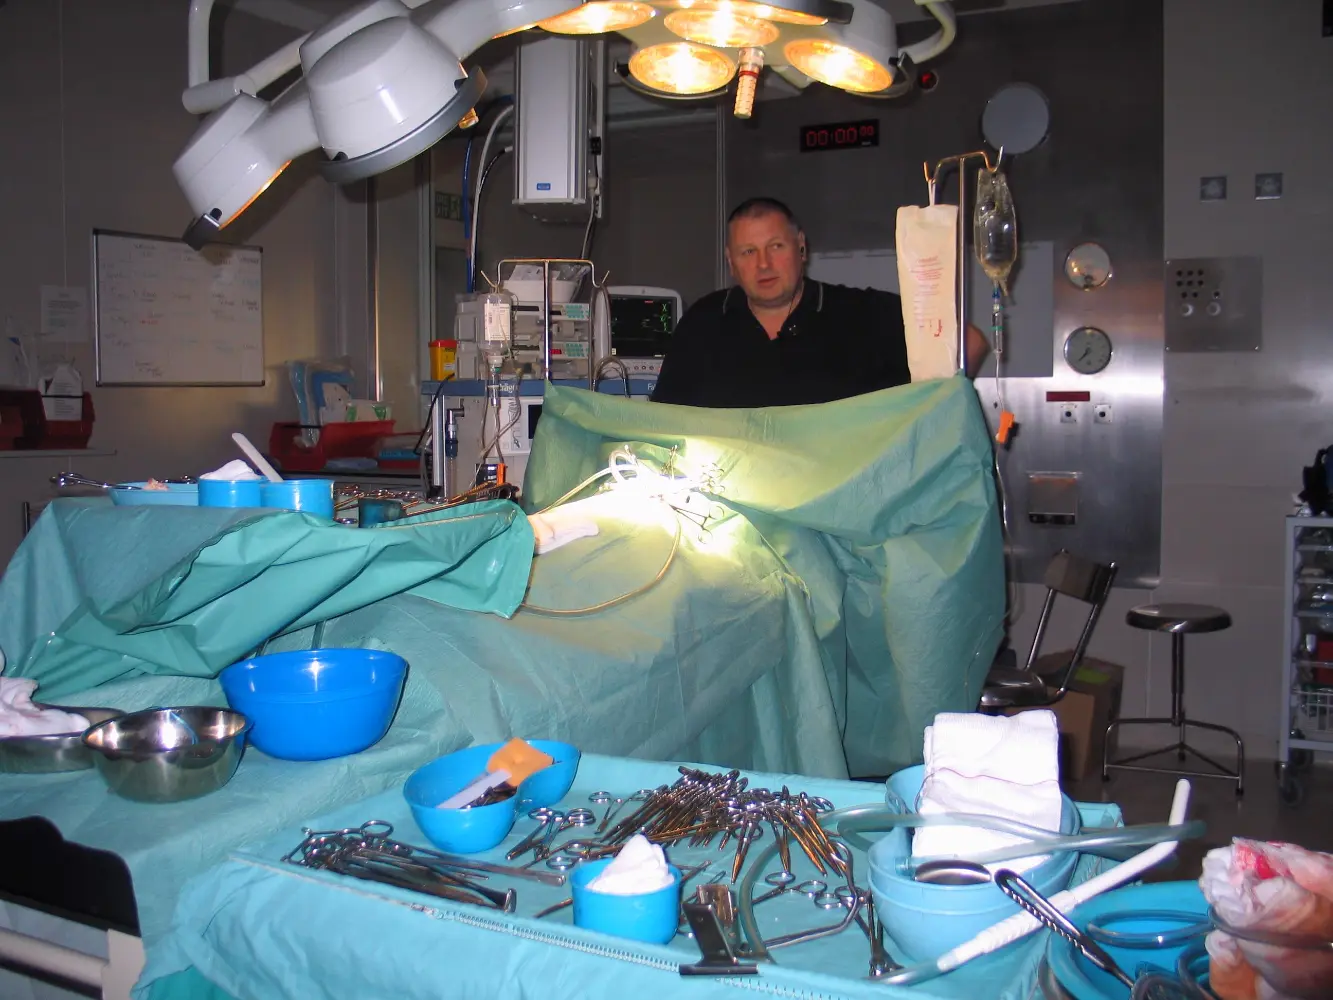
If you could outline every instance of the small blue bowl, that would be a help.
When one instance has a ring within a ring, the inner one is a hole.
[[[668,866],[673,878],[671,885],[647,894],[630,896],[601,893],[588,888],[588,884],[614,859],[606,859],[592,862],[582,862],[573,871],[570,879],[573,901],[573,922],[580,928],[652,944],[667,944],[675,936],[680,921],[681,873],[675,866]]]
[[[291,651],[250,658],[226,668],[218,677],[231,706],[254,722],[250,740],[261,752],[285,760],[322,760],[357,753],[376,743],[387,731],[397,709],[408,666],[403,658],[386,651],[348,648]]]
[[[911,849],[906,828],[895,829],[873,844],[868,856],[870,889],[886,929],[908,958],[918,962],[933,959],[1004,918],[1018,912],[1018,907],[993,884],[955,886],[920,882],[900,872],[900,864],[910,856]],[[1024,878],[1047,898],[1068,887],[1079,858],[1077,852],[1061,852],[1023,874]],[[895,796],[910,808],[914,807],[924,778],[924,767],[917,765],[894,774],[887,783],[886,801]],[[1077,834],[1082,826],[1076,804],[1062,794],[1061,833]]]
[[[275,483],[266,481],[261,484],[261,503],[265,507],[304,512],[332,519],[334,515],[334,482],[328,479],[293,479]]]
[[[198,484],[198,506],[236,508],[261,506],[261,482],[257,480],[231,480],[201,479]]]
[[[519,788],[519,797],[530,807],[552,806],[564,798],[574,783],[581,756],[580,750],[570,744],[551,740],[528,740],[530,745],[555,759],[555,763],[529,777]]]
[[[462,809],[442,809],[438,806],[484,773],[490,758],[499,744],[472,747],[447,755],[421,767],[408,778],[403,790],[416,822],[429,841],[441,851],[465,854],[487,851],[502,842],[515,823],[519,798],[517,794],[496,803]]]
[[[184,484],[172,483],[166,484],[166,489],[147,489],[147,481],[134,481],[115,486],[108,490],[114,505],[122,506],[170,505],[198,506],[198,488],[196,484]],[[133,489],[123,487],[139,487]]]

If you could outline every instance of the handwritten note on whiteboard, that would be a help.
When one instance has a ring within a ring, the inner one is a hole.
[[[261,252],[258,248],[212,244],[197,252],[178,240],[101,231],[94,231],[94,312],[98,385],[261,385],[264,381]]]

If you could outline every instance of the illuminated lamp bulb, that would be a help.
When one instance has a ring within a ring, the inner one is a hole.
[[[835,88],[858,93],[873,93],[887,89],[893,82],[893,70],[847,45],[821,39],[804,38],[791,41],[784,48],[784,55],[796,69],[810,78]]]
[[[659,44],[638,50],[630,57],[629,68],[633,77],[649,88],[668,93],[683,94],[702,94],[723,87],[736,71],[736,64],[727,54],[719,50],[684,42]]]
[[[763,66],[764,56],[762,48],[744,48],[740,54],[739,70],[734,108],[735,118],[747,119],[751,117],[756,93],[758,78]]]
[[[730,0],[733,9],[751,16],[781,23],[806,26],[819,26],[827,23],[827,18],[765,4],[748,2],[748,0]]]
[[[538,26],[551,33],[578,35],[592,35],[619,31],[639,26],[652,18],[656,12],[653,7],[638,0],[592,0],[559,15],[539,22]]]
[[[772,22],[741,14],[729,8],[718,7],[711,9],[699,9],[679,10],[667,15],[664,22],[668,30],[684,39],[701,44],[727,48],[753,47],[769,44],[778,38],[779,30]]]

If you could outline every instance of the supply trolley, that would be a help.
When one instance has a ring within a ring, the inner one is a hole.
[[[1280,797],[1286,805],[1297,806],[1304,800],[1305,786],[1300,774],[1310,766],[1315,752],[1333,753],[1333,517],[1288,516],[1285,520],[1285,584],[1289,589],[1289,616],[1283,631],[1283,671],[1278,768]]]

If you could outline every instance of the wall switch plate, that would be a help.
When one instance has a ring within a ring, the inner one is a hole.
[[[1254,196],[1256,200],[1268,200],[1281,199],[1283,192],[1283,175],[1280,171],[1270,173],[1256,173],[1254,185],[1255,191]]]
[[[1069,424],[1077,423],[1078,413],[1078,405],[1073,403],[1065,403],[1061,405],[1060,423]]]
[[[1099,424],[1109,424],[1113,422],[1113,408],[1111,404],[1107,403],[1098,403],[1093,406],[1094,418],[1094,423]]]
[[[1262,345],[1262,259],[1257,257],[1216,257],[1167,260],[1164,275],[1165,307],[1165,349],[1174,352],[1221,352],[1258,351]]]
[[[1209,176],[1200,178],[1199,189],[1199,200],[1204,201],[1217,201],[1226,200],[1227,194],[1227,176]]]

